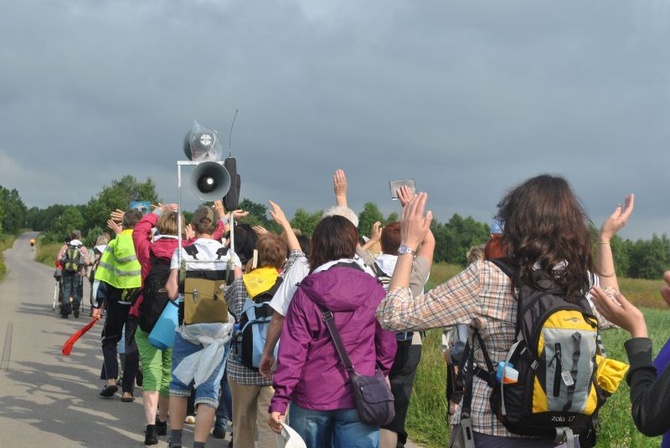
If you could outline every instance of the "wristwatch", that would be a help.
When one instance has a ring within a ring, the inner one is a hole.
[[[412,249],[406,245],[402,244],[403,245],[400,245],[398,249],[397,254],[400,255],[410,254],[414,256],[416,255],[416,251],[413,249]]]

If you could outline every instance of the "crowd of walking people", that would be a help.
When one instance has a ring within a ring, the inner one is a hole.
[[[102,334],[101,398],[112,399],[121,390],[121,401],[134,402],[136,385],[141,385],[144,414],[144,445],[155,445],[164,436],[171,448],[183,447],[185,421],[193,423],[193,448],[204,447],[211,437],[221,439],[232,433],[230,445],[239,448],[274,447],[288,424],[309,448],[403,448],[407,442],[406,420],[426,329],[458,328],[443,348],[449,369],[451,446],[516,447],[592,446],[581,423],[560,425],[561,437],[522,433],[497,411],[490,397],[496,382],[491,360],[508,368],[510,347],[519,342],[518,297],[523,286],[540,290],[545,280],[565,293],[567,299],[582,296],[587,300],[579,312],[594,329],[624,328],[633,337],[626,345],[631,365],[628,373],[635,424],[647,435],[661,435],[670,429],[665,413],[668,401],[656,399],[667,394],[668,368],[657,378],[643,314],[620,294],[610,242],[631,216],[635,200],[632,194],[605,221],[593,242],[588,218],[567,181],[560,176],[538,175],[509,190],[500,200],[488,244],[471,248],[468,267],[441,285],[426,291],[436,244],[427,195],[402,187],[396,192],[402,209],[400,221],[374,225],[368,242],[361,244],[357,215],[347,205],[347,181],[342,169],[333,175],[335,205],[325,210],[311,237],[293,228],[278,203],[270,201],[270,214],[282,230],[280,234],[236,222],[248,215],[244,210],[226,211],[221,201],[196,209],[191,222],[185,223],[176,204],[159,204],[145,215],[135,209],[110,211],[109,229],[115,236],[101,235],[92,251],[86,250],[76,229],[56,257],[63,274],[65,298],[60,316],[79,315],[82,298],[79,285],[86,271],[91,282],[92,317],[105,319]],[[395,397],[393,419],[380,425],[361,421],[352,384],[325,320],[330,315],[357,374],[371,376],[381,371]],[[565,389],[570,396],[563,412],[593,414],[606,398],[588,396],[578,412],[573,407],[586,362],[579,359],[580,353],[557,343],[546,365],[555,364],[554,399]],[[176,318],[167,341],[157,341],[155,330],[175,304]],[[470,445],[456,437],[465,421],[471,428]],[[584,332],[575,326],[569,336],[580,345]],[[670,306],[670,270],[662,294]],[[605,350],[596,331],[593,335],[601,357]],[[119,343],[123,348],[123,366],[119,369]]]

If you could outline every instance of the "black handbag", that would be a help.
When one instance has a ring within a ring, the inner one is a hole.
[[[346,351],[334,322],[333,312],[322,309],[322,318],[330,333],[338,353],[349,376],[352,385],[358,416],[362,422],[371,425],[385,425],[391,422],[395,416],[394,398],[387,379],[380,370],[376,369],[375,375],[371,376],[361,375],[356,372]]]

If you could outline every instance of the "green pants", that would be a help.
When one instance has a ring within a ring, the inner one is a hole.
[[[143,391],[159,391],[160,396],[169,397],[169,386],[171,379],[172,355],[172,349],[160,350],[149,343],[147,333],[138,327],[135,335],[135,339],[138,348],[143,375]]]

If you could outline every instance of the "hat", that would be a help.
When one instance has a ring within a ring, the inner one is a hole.
[[[306,444],[299,434],[293,429],[283,422],[280,422],[281,426],[282,426],[281,433],[277,435],[277,448],[306,448]]]
[[[503,232],[504,225],[499,219],[495,218],[494,218],[491,225],[490,233],[493,234],[502,234]]]

